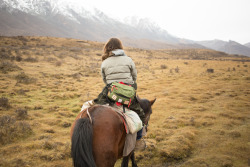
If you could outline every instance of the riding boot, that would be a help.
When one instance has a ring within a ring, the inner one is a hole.
[[[145,149],[147,146],[145,141],[143,140],[145,139],[141,139],[136,141],[135,150],[141,150],[139,151],[145,150]]]

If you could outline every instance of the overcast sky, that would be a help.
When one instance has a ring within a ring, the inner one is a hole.
[[[143,18],[147,17],[153,20],[161,27],[166,30],[171,34],[181,38],[185,38],[193,40],[209,40],[218,39],[226,41],[233,40],[243,44],[250,42],[250,0],[121,0],[78,0],[81,1],[85,1],[94,6],[113,18],[119,18],[121,19],[128,16],[138,16]]]

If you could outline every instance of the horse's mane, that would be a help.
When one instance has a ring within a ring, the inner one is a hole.
[[[144,110],[145,114],[146,114],[151,111],[151,107],[150,102],[148,99],[138,99],[138,101],[142,109]]]

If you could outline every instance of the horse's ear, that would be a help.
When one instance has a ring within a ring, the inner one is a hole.
[[[153,105],[156,100],[156,97],[155,99],[150,101],[151,107]]]

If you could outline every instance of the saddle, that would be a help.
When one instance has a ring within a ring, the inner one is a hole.
[[[136,143],[137,132],[143,128],[142,123],[142,122],[139,117],[138,114],[133,111],[128,109],[129,108],[125,108],[125,112],[124,113],[124,108],[121,106],[113,105],[115,106],[109,106],[109,104],[108,104],[104,106],[110,107],[120,115],[123,121],[124,126],[126,131],[126,136],[125,143],[123,151],[123,156],[127,156],[134,150]],[[81,112],[94,105],[93,100],[91,100],[86,102],[85,102],[82,107],[80,112]],[[144,135],[146,135],[145,133]]]
[[[111,107],[120,115],[121,115],[124,121],[125,128],[127,133],[131,133],[132,134],[137,132],[142,129],[143,125],[142,126],[142,122],[137,113],[133,111],[128,109],[129,108],[125,108],[120,105],[113,105],[115,106],[110,106]],[[85,102],[82,107],[81,110],[82,111],[94,105],[93,101],[91,100],[86,102]],[[108,103],[106,106],[109,106]]]

